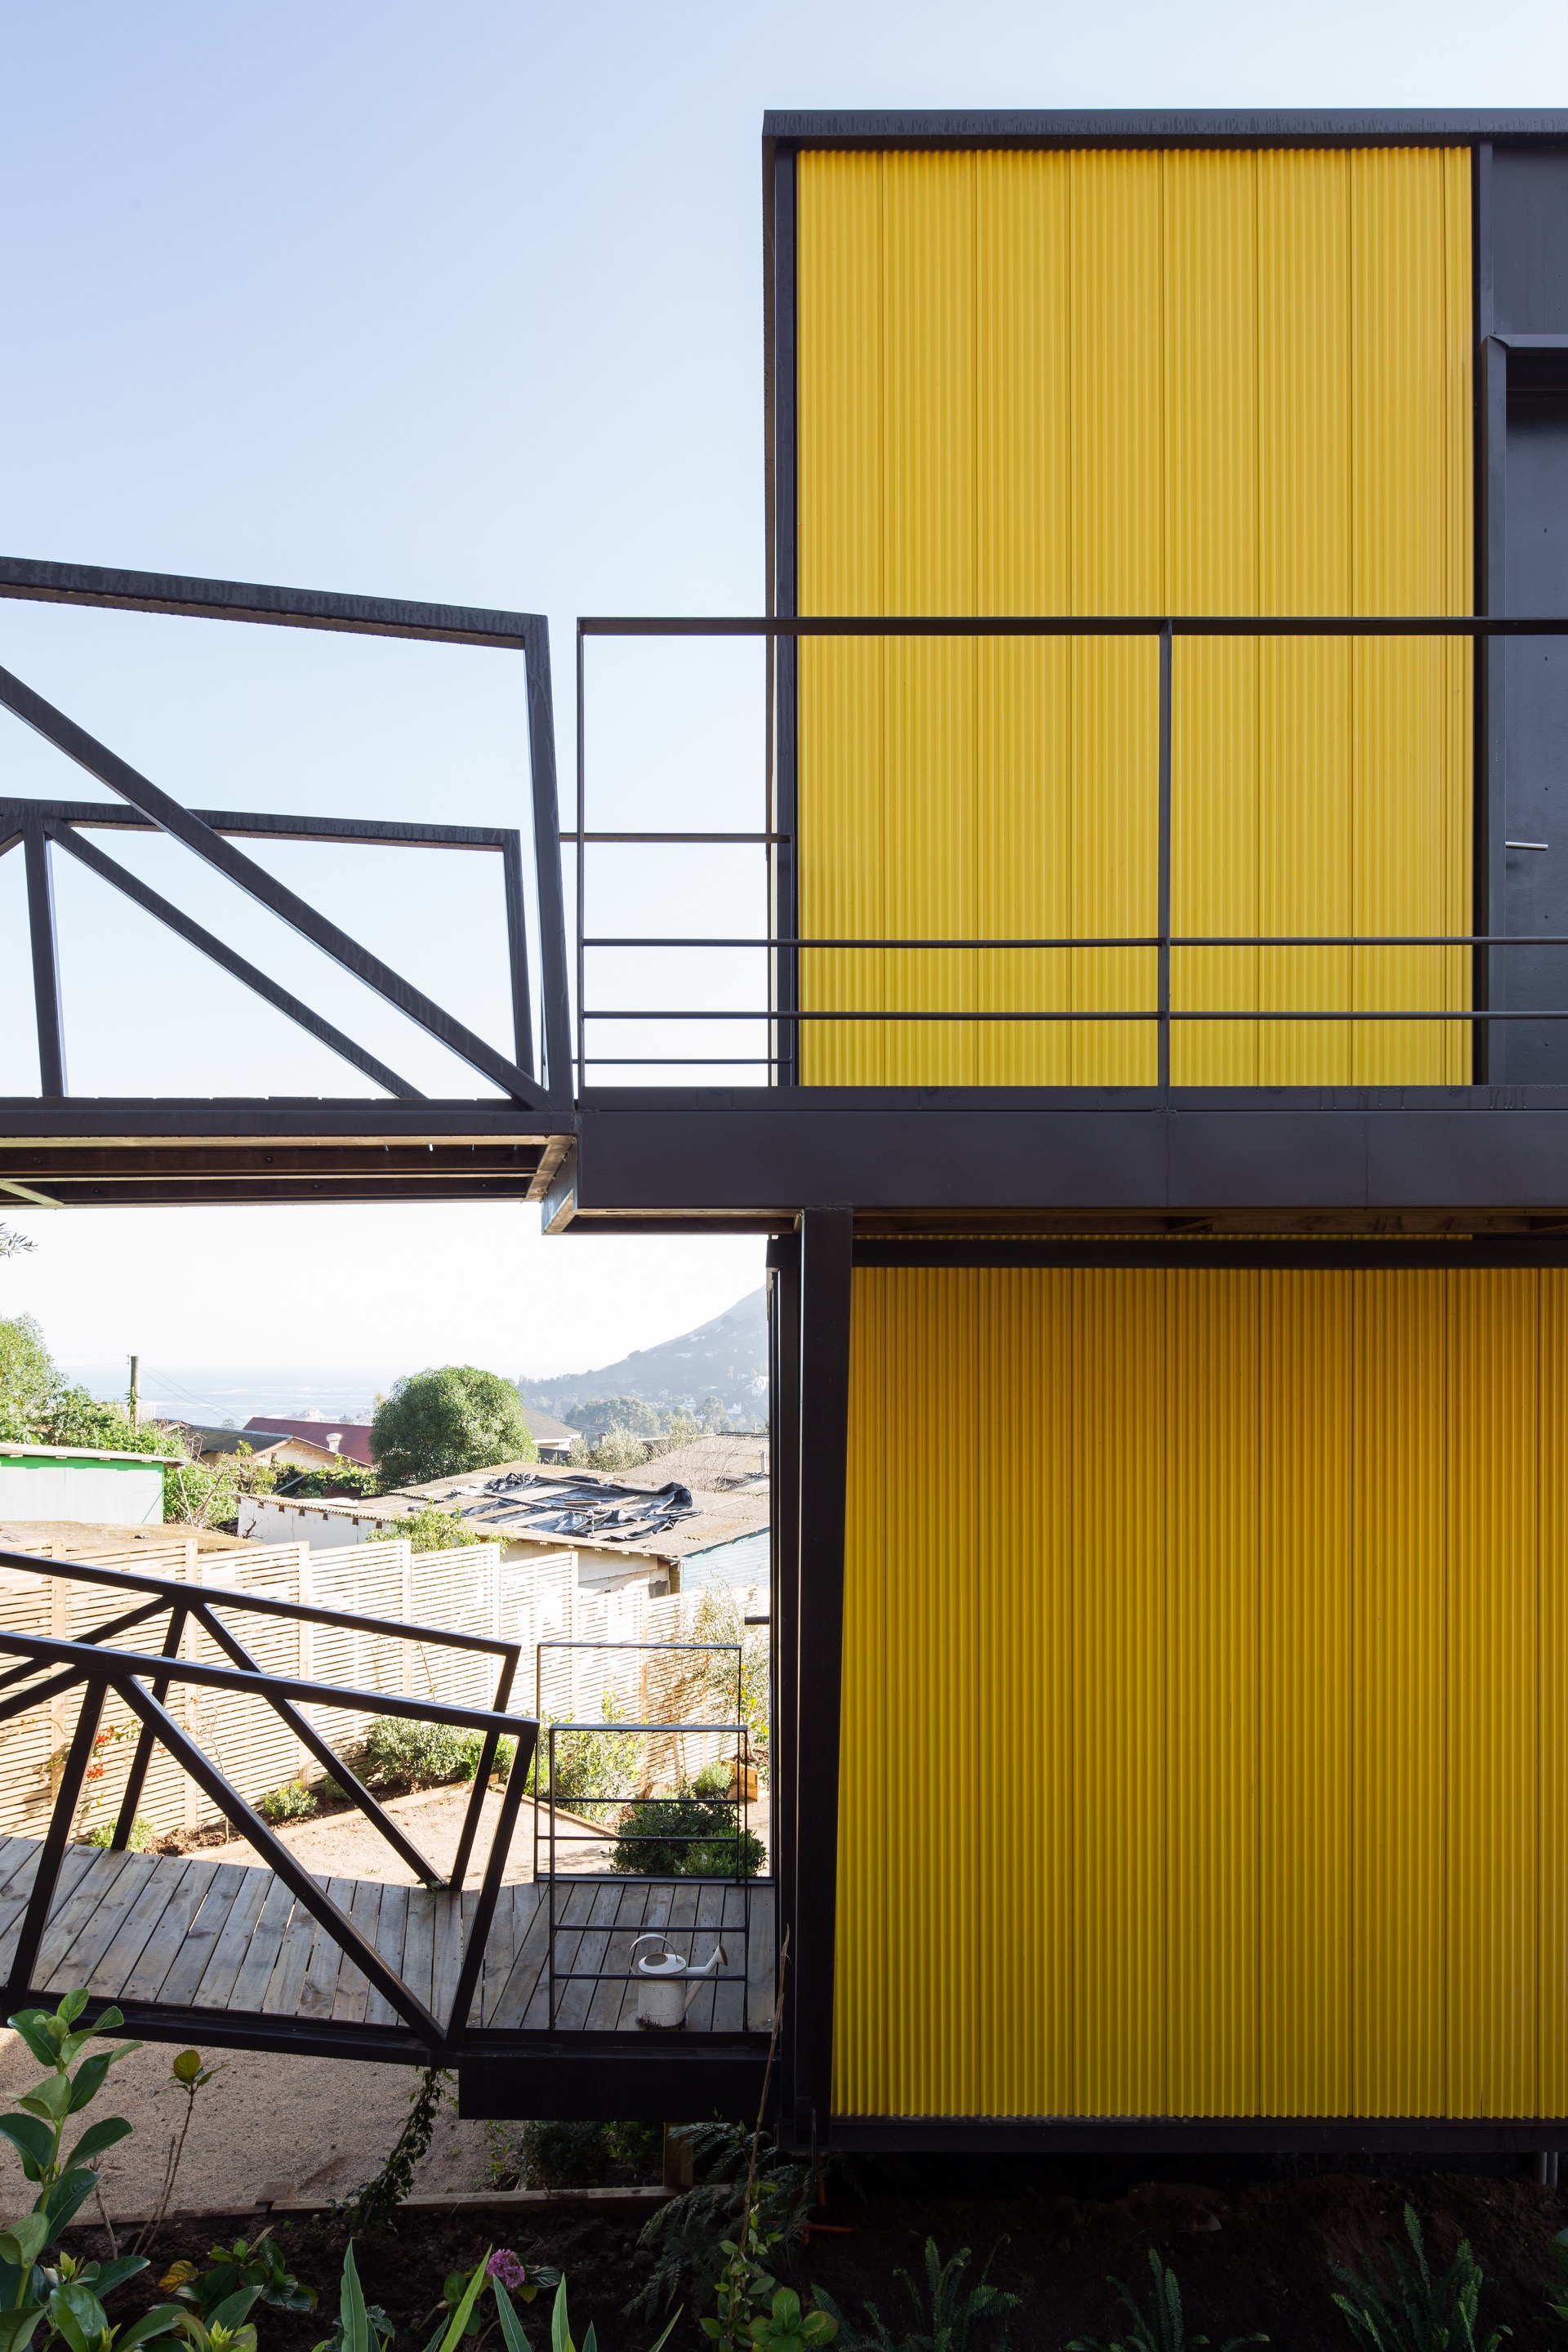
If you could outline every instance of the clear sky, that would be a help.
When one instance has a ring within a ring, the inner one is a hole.
[[[1184,1],[794,0],[787,9],[672,0],[0,0],[0,545],[18,554],[548,611],[561,672],[577,612],[756,611],[763,587],[760,118],[764,106],[1568,104],[1568,12],[1562,0]],[[0,1270],[0,1313],[28,1307],[68,1362],[109,1369],[134,1346],[169,1371],[246,1365],[384,1379],[429,1360],[475,1360],[510,1372],[604,1361],[710,1316],[761,1279],[756,1242],[540,1240],[532,1209],[95,1212],[14,1216],[39,1248]],[[0,606],[0,656],[173,789],[199,802],[516,821],[520,706],[503,656],[11,604]],[[337,1066],[73,871],[60,884],[73,1084],[81,1090],[234,1092],[336,1090]],[[276,854],[477,1025],[500,1034],[492,901],[465,859],[345,868],[342,852]],[[681,771],[673,691],[640,739],[625,726],[629,667],[605,692],[603,820],[656,783],[660,807],[751,806],[749,675],[704,673],[704,707],[725,715],[696,780]],[[17,858],[0,863],[0,1093],[37,1086],[17,943]],[[0,732],[0,772],[12,788],[99,796],[14,729]],[[606,875],[602,905],[617,916],[668,891],[654,863]],[[151,841],[116,851],[157,877],[179,853]],[[703,887],[741,898],[755,877],[726,873]]]

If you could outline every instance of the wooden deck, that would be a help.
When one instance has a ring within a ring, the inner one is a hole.
[[[210,2017],[209,2031],[227,2042],[270,2047],[288,2042],[293,2020],[302,2045],[320,2048],[337,2033],[362,2045],[378,2027],[416,2047],[404,2021],[269,1869],[192,1857],[153,1857],[73,1844],[65,1857],[31,1990],[55,1997],[79,1988],[120,2004],[143,2030],[178,2018],[195,2038]],[[690,1954],[701,1962],[725,1930],[737,1937],[726,1972],[700,1989],[688,2015],[688,2033],[765,2032],[773,2021],[773,1887],[699,1882],[647,1886],[613,1876],[576,1874],[557,1885],[556,2018],[548,2017],[547,1885],[531,1882],[502,1886],[468,2031],[493,2048],[511,2034],[635,2030],[636,1986],[613,1979],[630,1969],[633,1939],[649,1927],[694,1930]],[[320,1882],[419,2000],[446,2020],[479,1897],[367,1880],[331,1878]],[[0,1842],[0,1982],[10,1963],[35,1874],[39,1842],[14,1836]],[[751,1906],[749,1983],[742,1977],[739,1927]]]

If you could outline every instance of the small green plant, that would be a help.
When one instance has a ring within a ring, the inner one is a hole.
[[[642,2231],[638,2243],[656,2257],[647,2283],[626,2306],[627,2314],[653,2320],[683,2294],[700,2305],[712,2295],[742,2222],[750,2178],[752,2210],[771,2251],[797,2243],[818,2189],[810,2163],[779,2153],[770,2135],[735,2123],[715,2122],[687,2126],[681,2135],[690,2146],[695,2185],[659,2207]]]
[[[195,2111],[195,2096],[226,2067],[208,2065],[199,2051],[188,2049],[178,2053],[172,2063],[169,2082],[183,2093],[186,2101],[185,2114],[176,2141],[172,2145],[159,2204],[152,2219],[138,2240],[136,2249],[139,2253],[153,2243],[168,2210]]]
[[[540,2265],[530,2271],[513,2250],[501,2248],[489,2253],[485,2263],[485,2277],[494,2292],[499,2315],[503,2296],[510,2295],[531,2304],[542,2290],[557,2288],[561,2282],[560,2271]],[[463,2305],[471,2274],[455,2270],[446,2277],[442,2297],[428,2316],[443,2312],[450,2315]],[[488,2330],[478,2302],[470,2301],[462,2340],[475,2340]]]
[[[739,1828],[737,1808],[728,1794],[728,1779],[723,1766],[715,1765],[700,1773],[689,1787],[671,1798],[641,1801],[626,1808],[608,1866],[612,1872],[647,1876],[685,1876],[717,1878],[757,1875],[765,1850],[753,1832]]]
[[[98,2185],[92,2160],[130,2134],[132,2126],[124,2117],[109,2116],[86,2128],[67,2153],[63,2146],[72,2120],[100,2094],[112,2064],[142,2045],[132,2041],[84,2058],[89,2043],[124,2022],[118,2009],[106,2010],[94,2027],[78,2028],[89,1997],[80,1990],[67,1995],[53,2013],[35,2009],[16,2013],[6,2021],[39,2064],[49,2071],[18,2103],[19,2111],[0,2116],[0,2132],[16,2149],[26,2179],[39,2189],[32,2210],[0,2235],[0,2345],[5,2352],[24,2352],[42,2323],[73,2352],[126,2352],[172,2330],[172,2306],[158,2306],[127,2329],[112,2329],[103,2310],[103,2297],[147,2264],[134,2253],[105,2263],[79,2265],[63,2252],[51,2267],[43,2258]]]
[[[1332,2272],[1349,2292],[1332,2294],[1361,2352],[1496,2352],[1508,2328],[1495,2329],[1479,2344],[1475,2332],[1483,2274],[1468,2241],[1461,2241],[1453,2262],[1440,2276],[1433,2276],[1425,2250],[1420,2222],[1413,2206],[1404,2208],[1405,2230],[1412,2250],[1409,2255],[1394,2242],[1384,2242],[1394,2277],[1392,2288],[1370,2260],[1361,2272],[1335,2263]]]
[[[1568,2229],[1556,2234],[1552,2242],[1552,2253],[1558,2276],[1547,2284],[1545,2291],[1547,2305],[1556,2319],[1564,2326],[1568,2326]]]
[[[153,1823],[145,1815],[138,1814],[135,1818],[127,1841],[129,1850],[134,1853],[145,1853],[153,1844],[158,1833]],[[109,1849],[113,1842],[114,1823],[104,1822],[87,1831],[83,1842],[100,1849]]]
[[[831,2340],[837,2330],[837,2322],[821,2307],[804,2314],[797,2293],[782,2287],[774,2293],[767,2313],[752,2318],[749,2332],[750,2341],[761,2352],[803,2352]]]
[[[571,2336],[566,2298],[566,2284],[563,2278],[557,2288],[552,2313],[551,2332],[552,2352],[580,2352]],[[678,2310],[650,2348],[650,2352],[662,2352],[681,2315]],[[591,2322],[584,2338],[581,2352],[597,2352],[596,2328]],[[509,2334],[507,2337],[507,2352],[519,2352],[519,2346]],[[525,2344],[519,2330],[519,2342]]]
[[[350,2232],[394,2227],[397,2210],[410,2191],[416,2168],[428,2151],[439,2109],[449,2091],[452,2078],[448,2072],[432,2067],[423,2072],[411,2096],[409,2116],[380,2171],[350,2199],[333,2206],[332,2212],[346,2221]]]
[[[626,1717],[626,1708],[614,1691],[605,1687],[601,1696],[601,1718],[605,1728],[576,1726],[570,1717],[548,1718],[542,1724],[536,1751],[529,1770],[528,1790],[596,1822],[608,1822],[619,1810],[618,1802],[638,1785],[644,1752],[643,1735],[616,1727]],[[547,1730],[556,1727],[552,1777]]]
[[[260,2304],[271,2309],[300,2312],[316,2307],[316,2293],[288,2272],[281,2252],[268,2228],[254,2241],[237,2240],[231,2247],[212,2247],[207,2269],[189,2261],[177,2261],[159,2282],[160,2289],[205,2319],[230,2295],[246,2287],[254,2287]]]
[[[1112,2339],[1109,2347],[1093,2338],[1073,2339],[1067,2352],[1189,2352],[1189,2347],[1208,2346],[1208,2336],[1187,2334],[1179,2284],[1174,2273],[1151,2247],[1149,2259],[1154,2284],[1147,2307],[1142,2306],[1123,2281],[1110,2279],[1131,2318],[1124,2339]],[[1243,2347],[1269,2341],[1262,2334],[1229,2339],[1219,2352],[1240,2352]]]
[[[661,2149],[662,2133],[659,2126],[633,2121],[611,2123],[605,2126],[606,2147],[612,2160],[631,2169],[643,2169],[654,2166]]]
[[[598,2122],[534,2120],[524,2123],[516,2141],[519,2165],[528,2187],[562,2189],[594,2185],[611,2159],[605,2126]]]
[[[369,1785],[386,1793],[403,1793],[423,1788],[472,1780],[478,1770],[483,1746],[482,1733],[400,1717],[383,1717],[371,1723],[358,1759]],[[498,1777],[510,1771],[516,1743],[505,1738],[499,1741],[493,1770]]]
[[[317,1811],[318,1801],[316,1795],[297,1778],[260,1796],[258,1807],[266,1821],[274,1825],[309,1818]]]
[[[914,2325],[897,2338],[885,2324],[877,2306],[868,2301],[863,2305],[867,2326],[848,2321],[825,2290],[816,2289],[814,2301],[843,2329],[845,2352],[965,2352],[983,2335],[995,2329],[994,2352],[1005,2352],[1008,2319],[1022,2299],[991,2285],[988,2276],[994,2248],[977,2281],[965,2291],[965,2279],[973,2255],[966,2246],[942,2263],[933,2238],[925,2241],[923,2287],[903,2269],[894,2273],[906,2291],[914,2314]],[[1068,2347],[1068,2352],[1084,2352],[1084,2347]]]

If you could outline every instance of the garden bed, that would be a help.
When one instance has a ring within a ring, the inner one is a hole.
[[[1406,2196],[1420,2212],[1435,2263],[1447,2263],[1460,2236],[1469,2237],[1484,2273],[1479,2338],[1500,2324],[1514,2330],[1509,2352],[1533,2352],[1563,2340],[1542,2301],[1553,2233],[1568,2224],[1568,2190],[1540,2189],[1514,2162],[1508,2171],[1330,2173],[1310,2160],[1177,2162],[992,2160],[979,2168],[979,2184],[998,2193],[954,2197],[955,2168],[935,2160],[861,2167],[863,2198],[841,2188],[822,2216],[849,2234],[816,2233],[787,2268],[797,2284],[819,2283],[849,2312],[869,2295],[900,2340],[914,2320],[893,2275],[900,2266],[918,2271],[928,2234],[945,2255],[969,2244],[978,2267],[994,2246],[992,2280],[1024,2297],[1010,2331],[1018,2352],[1058,2352],[1072,2336],[1121,2332],[1108,2272],[1146,2292],[1151,2246],[1176,2270],[1192,2327],[1215,2342],[1263,2331],[1274,2346],[1311,2352],[1352,2352],[1350,2335],[1331,2302],[1331,2263],[1359,2259],[1398,2232]],[[395,2352],[424,2352],[445,2276],[498,2244],[565,2271],[576,2341],[594,2320],[605,2352],[647,2352],[659,2327],[623,2315],[651,2270],[637,2219],[563,2205],[535,2216],[503,2203],[485,2210],[407,2210],[396,2231],[362,2238],[358,2253],[367,2293],[394,2320]],[[338,2221],[298,2217],[273,2223],[289,2268],[321,2295],[316,2313],[257,2312],[261,2352],[310,2352],[333,2322],[345,2236]],[[149,2271],[116,2295],[114,2317],[128,2317],[157,2299],[156,2281],[177,2256],[200,2259],[222,2238],[255,2233],[264,2218],[253,2211],[226,2220],[164,2224]],[[543,2297],[521,2315],[534,2347],[549,2343],[548,2314]],[[689,2307],[670,2349],[707,2345]],[[108,2252],[101,2227],[70,2231],[84,2252]]]

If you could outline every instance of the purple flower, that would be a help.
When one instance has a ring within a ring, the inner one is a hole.
[[[501,2247],[492,2253],[487,2266],[487,2273],[492,2279],[497,2280],[510,2291],[521,2288],[525,2282],[526,2274],[525,2266],[514,2252]]]

